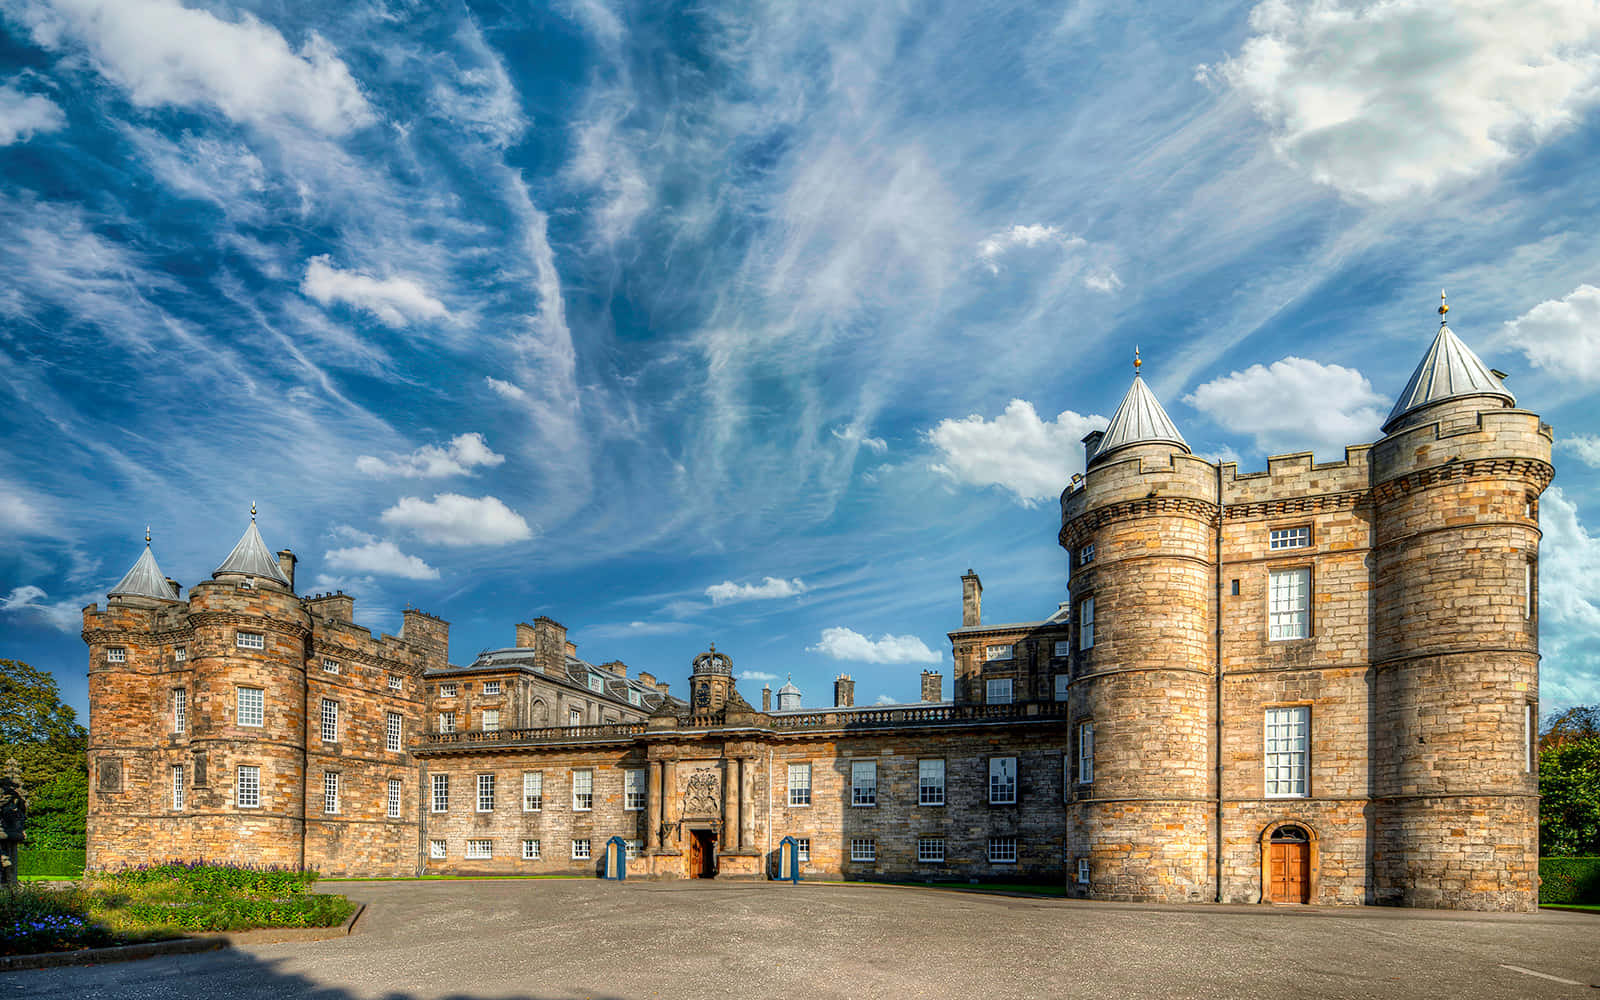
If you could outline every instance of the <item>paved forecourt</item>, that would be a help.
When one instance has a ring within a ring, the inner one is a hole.
[[[0,998],[313,998],[317,1000],[429,998],[862,997],[1232,997],[1288,992],[1301,997],[1384,998],[1595,996],[1588,984],[1600,982],[1600,916],[1552,911],[1522,915],[1379,909],[1119,904],[1015,897],[925,889],[800,884],[521,880],[326,884],[370,905],[351,937],[321,942],[256,946],[100,967],[25,971],[0,976]]]

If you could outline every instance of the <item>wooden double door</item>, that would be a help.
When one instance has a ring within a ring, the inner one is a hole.
[[[1274,836],[1268,845],[1268,900],[1275,903],[1308,903],[1310,898],[1311,846],[1307,839],[1291,834],[1283,837]]]
[[[712,830],[689,830],[688,876],[692,878],[714,878],[716,874],[716,836]]]

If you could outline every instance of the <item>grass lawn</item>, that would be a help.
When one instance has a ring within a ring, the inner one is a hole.
[[[1600,904],[1570,904],[1540,903],[1540,909],[1551,909],[1598,913],[1600,913]]]
[[[407,877],[352,877],[322,878],[318,881],[325,883],[377,882],[405,882],[439,880],[444,881],[526,880],[553,879],[594,879],[596,876],[565,875],[561,874],[513,875],[440,875],[436,874]]]

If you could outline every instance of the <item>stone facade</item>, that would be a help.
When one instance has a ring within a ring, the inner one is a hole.
[[[1342,461],[1316,464],[1309,454],[1272,457],[1258,474],[1196,458],[1138,377],[1108,429],[1086,437],[1087,471],[1062,493],[1059,541],[1069,559],[1066,599],[1043,621],[985,625],[978,574],[962,576],[962,625],[951,631],[953,700],[944,701],[940,673],[923,671],[919,704],[856,708],[850,676],[836,678],[832,709],[803,710],[792,682],[754,708],[736,689],[731,658],[713,648],[693,661],[686,702],[650,674],[582,660],[554,619],[517,624],[515,645],[451,666],[447,622],[408,610],[401,635],[376,638],[355,623],[348,595],[295,596],[293,555],[279,552],[282,581],[249,575],[271,571],[253,526],[221,570],[183,598],[141,559],[104,608],[84,611],[90,655],[90,866],[201,856],[369,875],[601,872],[608,841],[624,843],[632,876],[776,877],[785,841],[803,845],[802,874],[839,879],[1064,881],[1077,897],[1153,901],[1289,901],[1526,910],[1537,904],[1537,779],[1531,747],[1538,707],[1537,502],[1552,476],[1550,433],[1444,328],[1379,442],[1348,447]],[[1468,390],[1429,391],[1426,368],[1441,349],[1478,366]]]

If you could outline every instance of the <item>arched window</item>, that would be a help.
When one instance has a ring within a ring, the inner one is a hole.
[[[536,699],[532,708],[532,721],[535,726],[542,726],[547,724],[549,719],[549,709],[545,702],[541,699]]]

